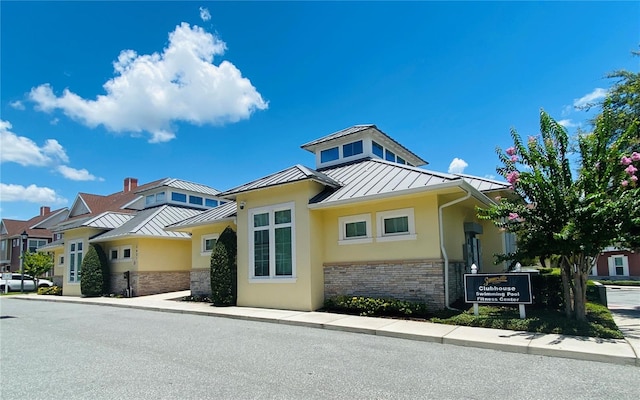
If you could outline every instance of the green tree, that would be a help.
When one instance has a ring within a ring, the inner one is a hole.
[[[100,246],[96,244],[91,244],[82,262],[81,293],[85,296],[91,297],[98,296],[109,293],[110,279],[107,259],[106,255]]]
[[[34,277],[36,281],[36,287],[38,284],[38,278],[45,273],[49,271],[53,268],[53,256],[49,254],[34,252],[27,252],[23,254],[23,266],[26,274],[30,275]]]
[[[237,237],[235,231],[230,227],[226,227],[220,236],[212,252],[210,265],[211,271],[211,298],[214,305],[225,306],[236,304],[237,290]]]
[[[579,320],[586,320],[586,281],[600,251],[628,236],[630,227],[640,227],[639,196],[634,164],[640,161],[638,153],[625,154],[633,140],[634,124],[624,130],[620,130],[609,102],[605,104],[603,111],[596,119],[593,133],[581,133],[578,139],[579,157],[577,178],[573,176],[569,158],[571,145],[566,130],[542,110],[540,116],[540,136],[530,136],[525,144],[515,129],[510,132],[515,145],[505,150],[497,149],[499,158],[503,165],[497,170],[510,183],[518,196],[514,198],[503,198],[494,206],[479,210],[479,218],[492,220],[499,227],[517,234],[519,239],[517,253],[508,255],[502,255],[502,259],[554,255],[560,256],[565,308],[565,313]]]

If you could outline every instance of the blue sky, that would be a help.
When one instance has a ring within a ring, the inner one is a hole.
[[[314,168],[313,155],[299,148],[303,143],[355,124],[372,123],[427,161],[428,169],[445,172],[452,168],[472,175],[496,177],[496,146],[509,147],[512,126],[523,135],[537,134],[540,107],[562,122],[574,133],[579,126],[587,130],[589,114],[573,107],[589,99],[598,100],[612,83],[603,76],[617,68],[638,71],[640,58],[630,55],[640,44],[640,2],[195,2],[23,2],[1,1],[0,118],[0,212],[3,218],[27,219],[37,214],[41,204],[56,208],[70,206],[78,192],[108,194],[121,190],[124,177],[136,177],[142,183],[165,177],[186,179],[224,190],[299,163]]]

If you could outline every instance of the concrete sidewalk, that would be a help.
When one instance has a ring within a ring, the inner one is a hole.
[[[625,340],[591,338],[551,334],[539,334],[527,332],[447,325],[416,321],[357,316],[319,312],[306,312],[243,307],[215,307],[208,303],[174,301],[191,294],[187,291],[131,298],[111,298],[107,297],[93,298],[47,296],[32,294],[3,297],[10,300],[16,299],[89,304],[148,310],[240,319],[293,325],[376,335],[453,345],[491,349],[511,352],[640,366],[638,337]]]

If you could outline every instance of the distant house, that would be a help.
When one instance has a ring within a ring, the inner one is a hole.
[[[494,203],[493,196],[508,193],[508,184],[484,178],[435,172],[420,168],[425,161],[373,125],[356,125],[305,144],[302,148],[315,154],[316,169],[296,165],[223,192],[219,196],[235,201],[237,208],[218,214],[214,212],[169,226],[170,230],[189,230],[192,234],[192,291],[198,276],[206,279],[206,255],[200,251],[205,236],[218,234],[227,224],[238,229],[238,305],[299,310],[314,310],[322,307],[325,298],[335,295],[360,295],[397,298],[424,302],[434,308],[444,308],[462,295],[462,275],[474,262],[483,271],[503,271],[507,266],[493,264],[493,255],[512,246],[512,240],[488,221],[477,220],[476,206],[486,207]]]
[[[596,265],[593,269],[591,275],[606,279],[640,279],[640,254],[631,250],[621,249],[614,247],[607,247],[598,257]]]
[[[188,234],[163,230],[166,225],[192,217],[208,209],[216,207],[225,200],[218,197],[219,191],[208,186],[176,179],[166,178],[139,186],[136,178],[125,178],[123,191],[104,196],[94,194],[78,193],[67,218],[52,229],[63,237],[39,250],[54,253],[55,265],[55,282],[62,286],[64,295],[81,296],[82,261],[91,243],[100,246],[107,255],[111,273],[111,288],[113,293],[123,293],[125,289],[131,288],[133,295],[144,295],[188,289],[191,266],[191,239]],[[124,277],[124,272],[129,272],[129,282]]]
[[[54,240],[54,235],[50,228],[66,218],[68,213],[68,208],[63,208],[52,211],[49,206],[41,206],[39,215],[27,220],[19,220],[3,218],[0,222],[0,271],[7,272],[14,272],[20,270],[20,258],[21,252],[34,252],[39,248],[46,245]],[[27,234],[26,240],[23,244],[21,236],[23,232]]]

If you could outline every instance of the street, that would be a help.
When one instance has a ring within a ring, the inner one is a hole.
[[[171,399],[284,398],[288,399],[339,398],[353,399],[388,398],[474,399],[513,398],[523,399],[594,398],[636,399],[639,367],[511,353],[285,325],[211,317],[98,306],[20,300],[3,297],[0,301],[1,366],[0,399]]]

